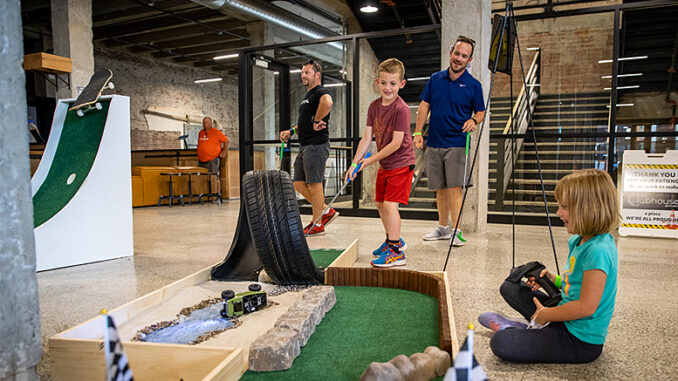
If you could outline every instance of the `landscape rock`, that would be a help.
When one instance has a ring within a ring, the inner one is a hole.
[[[361,376],[360,381],[405,381],[405,379],[396,366],[389,362],[383,363],[372,362]]]
[[[249,354],[249,369],[255,371],[266,371],[283,370],[291,368],[294,360],[300,353],[300,347],[299,336],[297,332],[288,328],[279,327],[275,327],[254,341],[250,347]]]
[[[438,348],[434,346],[430,346],[426,348],[424,353],[427,354],[431,357],[434,364],[435,375],[436,377],[443,376],[451,366],[451,361],[449,353]]]

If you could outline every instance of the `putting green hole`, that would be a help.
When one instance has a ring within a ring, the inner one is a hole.
[[[72,173],[68,178],[67,181],[67,185],[68,185],[72,184],[76,177],[76,173]]]

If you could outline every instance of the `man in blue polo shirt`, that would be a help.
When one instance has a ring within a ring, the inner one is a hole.
[[[423,236],[423,240],[438,240],[451,239],[453,230],[456,225],[463,196],[466,132],[473,132],[477,125],[481,123],[485,115],[485,109],[481,84],[466,71],[467,64],[472,60],[474,41],[461,35],[450,48],[450,68],[432,74],[420,97],[422,101],[419,105],[413,142],[418,149],[423,146],[422,130],[430,110],[429,127],[426,152],[428,184],[429,189],[435,190],[439,220],[439,225],[435,231]],[[454,246],[462,246],[465,241],[460,230],[452,242]]]

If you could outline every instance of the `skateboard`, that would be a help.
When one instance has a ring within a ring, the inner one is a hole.
[[[102,105],[97,101],[105,88],[114,89],[114,84],[110,80],[113,74],[109,69],[105,69],[95,72],[87,85],[70,108],[69,111],[77,110],[76,112],[79,117],[82,117],[87,112],[93,109],[102,110]]]

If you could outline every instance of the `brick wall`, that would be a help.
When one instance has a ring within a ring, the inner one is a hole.
[[[205,115],[212,117],[216,122],[215,126],[226,134],[232,145],[238,143],[238,97],[237,78],[223,76],[224,80],[220,82],[201,84],[194,84],[194,79],[217,77],[218,73],[208,71],[146,58],[119,51],[95,47],[95,69],[110,68],[114,74],[115,94],[130,96],[131,113],[131,150],[170,149],[181,148],[181,142],[176,140],[179,134],[175,131],[164,131],[150,130],[143,110],[151,109],[178,116],[189,115],[193,118],[199,120]]]
[[[611,64],[599,64],[598,60],[612,58],[613,32],[613,13],[597,14],[518,22],[518,35],[523,61],[524,69],[527,74],[535,52],[525,50],[533,46],[542,48],[541,69],[541,94],[565,94],[591,92],[604,92],[603,87],[609,87],[610,79],[601,79],[601,75],[611,75]],[[496,73],[493,96],[505,97],[509,95],[509,77],[502,73]],[[513,93],[516,98],[522,86],[522,77],[517,47],[514,53],[513,72]],[[487,65],[487,61],[483,59],[483,64]]]

